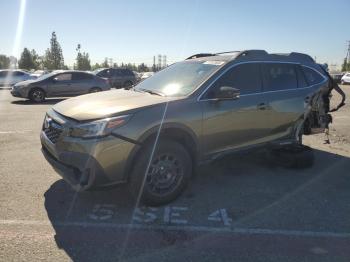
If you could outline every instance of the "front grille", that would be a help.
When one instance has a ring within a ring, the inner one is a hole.
[[[56,143],[60,136],[63,130],[62,126],[56,122],[52,120],[47,124],[47,127],[44,125],[43,129],[48,139],[54,144]]]

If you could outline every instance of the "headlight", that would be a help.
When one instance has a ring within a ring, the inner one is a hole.
[[[71,127],[69,133],[71,137],[90,138],[105,136],[109,135],[114,129],[123,125],[131,118],[131,115],[124,115],[122,116],[108,118],[78,125],[72,128]]]

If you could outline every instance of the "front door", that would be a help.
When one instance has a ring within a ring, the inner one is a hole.
[[[269,109],[268,105],[262,90],[262,84],[260,70],[260,65],[256,63],[246,63],[235,66],[222,75],[208,90],[203,96],[200,101],[203,112],[203,146],[205,153],[209,155],[232,149],[256,144],[267,140],[267,136],[269,132],[269,125],[266,119]],[[240,98],[229,100],[224,100],[216,99],[215,94],[218,89],[223,86],[233,87],[240,90]]]

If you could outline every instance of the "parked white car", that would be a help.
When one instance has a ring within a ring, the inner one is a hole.
[[[341,79],[341,84],[350,84],[350,73],[346,73]]]
[[[141,73],[142,75],[141,76],[141,80],[143,80],[150,77],[154,75],[154,72],[145,72]]]
[[[31,76],[32,77],[37,78],[43,75],[48,73],[48,71],[44,70],[37,70],[35,71],[30,74]]]
[[[27,72],[20,70],[13,70],[8,69],[4,70],[0,70],[0,86],[12,86],[19,82],[26,81],[26,80],[35,79],[35,77],[31,76],[29,72]]]

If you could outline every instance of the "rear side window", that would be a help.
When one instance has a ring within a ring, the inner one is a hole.
[[[113,71],[113,75],[116,76],[122,76],[123,74],[121,69],[114,69]]]
[[[126,70],[128,69],[124,70],[124,75],[131,76],[133,76],[134,75],[132,71],[130,70]]]
[[[298,79],[298,87],[301,88],[307,87],[308,85],[305,78],[304,73],[303,74],[302,69],[300,65],[299,65],[296,67]]]
[[[70,73],[66,73],[64,74],[60,74],[55,77],[55,80],[58,81],[70,81],[72,78],[72,74]]]
[[[244,64],[236,66],[231,69],[215,82],[213,86],[209,91],[206,98],[215,98],[215,91],[223,86],[228,86],[236,88],[240,90],[241,95],[261,92],[260,68],[258,64],[248,63],[250,64]]]
[[[17,71],[15,73],[14,71],[14,76],[22,76],[25,74],[23,72]]]
[[[309,86],[321,83],[324,79],[321,75],[314,70],[310,68],[303,66],[302,69],[306,78],[307,82]]]
[[[281,90],[294,89],[298,87],[297,76],[294,64],[272,63],[268,63],[261,65],[263,66],[264,84],[264,91],[277,91]]]
[[[93,76],[89,74],[85,73],[74,73],[73,76],[73,80],[88,80],[93,78]]]

